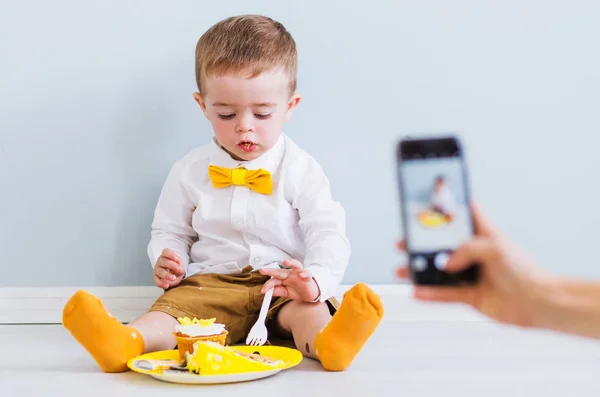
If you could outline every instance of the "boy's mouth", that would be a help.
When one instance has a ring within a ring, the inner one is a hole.
[[[253,142],[248,140],[243,140],[245,141],[240,141],[237,145],[240,149],[246,152],[251,152],[255,151],[258,147],[258,145]]]

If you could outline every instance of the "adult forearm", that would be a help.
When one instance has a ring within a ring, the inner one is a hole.
[[[534,327],[543,328],[588,337],[600,339],[600,282],[594,282],[571,280],[564,280],[553,278],[538,283],[535,289],[537,298],[534,307],[535,312],[534,319]]]

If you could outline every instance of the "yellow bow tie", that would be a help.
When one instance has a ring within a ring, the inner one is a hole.
[[[223,188],[233,185],[246,186],[258,193],[272,195],[272,181],[271,174],[267,171],[263,169],[253,170],[247,170],[243,168],[237,168],[233,169],[210,165],[209,168],[209,175],[215,188]]]

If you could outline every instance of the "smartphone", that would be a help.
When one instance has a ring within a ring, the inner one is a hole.
[[[402,224],[407,249],[409,264],[409,274],[413,283],[421,285],[455,285],[476,283],[479,278],[479,267],[476,263],[463,271],[450,273],[444,270],[450,254],[463,243],[471,239],[474,233],[473,219],[470,209],[470,189],[464,153],[458,137],[450,134],[435,137],[419,138],[401,138],[397,146],[397,172],[401,206]]]

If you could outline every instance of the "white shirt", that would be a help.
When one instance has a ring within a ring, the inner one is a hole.
[[[443,185],[437,193],[434,189],[431,199],[431,205],[437,207],[441,209],[448,214],[453,214],[456,210],[456,200],[454,195],[448,186]]]
[[[289,137],[282,135],[275,146],[253,161],[236,161],[213,140],[210,144],[195,149],[174,164],[162,189],[155,212],[148,252],[153,267],[164,248],[170,248],[181,256],[186,267],[186,277],[196,274],[207,273],[235,274],[250,264],[255,270],[271,262],[296,258],[313,275],[321,291],[320,302],[333,297],[344,275],[350,256],[350,246],[346,233],[345,210],[332,197],[328,179],[315,159],[296,145]],[[263,168],[271,173],[273,182],[273,194],[265,195],[255,192],[244,186],[232,186],[218,189],[213,186],[207,171],[210,164],[229,168],[244,167],[249,170]]]

